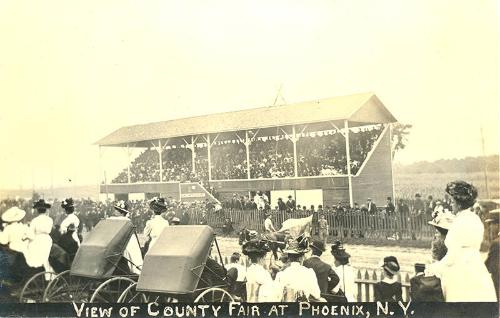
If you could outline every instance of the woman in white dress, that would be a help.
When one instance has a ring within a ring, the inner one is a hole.
[[[148,247],[148,251],[153,246],[157,239],[160,235],[165,227],[169,226],[169,222],[161,215],[167,210],[167,206],[165,202],[164,198],[155,198],[148,204],[153,211],[155,215],[151,219],[147,221],[144,230],[144,234],[148,242],[149,242]]]
[[[61,206],[65,211],[67,215],[60,225],[60,232],[61,234],[65,234],[67,232],[68,228],[72,223],[76,229],[80,229],[80,221],[78,217],[74,214],[74,202],[72,198],[68,198],[64,200],[63,200],[61,204]],[[80,239],[78,235],[79,234],[77,230],[73,231],[72,237],[78,245],[79,247],[80,243]]]
[[[348,254],[340,241],[336,241],[331,247],[331,254],[333,255],[335,260],[333,268],[340,280],[336,287],[333,290],[334,293],[340,294],[344,294],[348,302],[357,302],[357,287],[355,281],[356,277],[355,274],[355,270],[349,263],[350,254]]]
[[[53,242],[50,234],[52,230],[53,222],[52,218],[49,217],[46,212],[51,206],[50,204],[46,203],[44,199],[41,199],[34,204],[33,208],[37,210],[38,216],[31,221],[27,235],[29,242],[25,256],[27,264],[33,268],[43,267],[45,271],[53,271],[53,270],[49,263],[49,257]]]
[[[132,235],[128,242],[123,255],[128,261],[129,268],[132,273],[140,275],[143,264],[143,259],[141,249],[138,240],[135,235]],[[128,207],[127,203],[122,200],[117,202],[114,206],[115,211],[114,211],[113,215],[108,218],[110,219],[121,219],[130,220],[128,216],[130,212],[128,211]]]
[[[266,241],[257,239],[252,239],[243,244],[242,251],[244,255],[246,255],[250,258],[251,264],[246,271],[246,301],[251,303],[270,302],[274,302],[278,300],[274,288],[274,282],[269,271],[264,268],[265,258],[270,249]]]
[[[483,240],[484,226],[479,217],[471,209],[475,202],[478,194],[475,187],[463,181],[457,181],[447,184],[446,191],[453,199],[453,209],[456,213],[456,217],[450,227],[445,240],[445,243],[448,250],[446,256],[433,269],[438,272],[436,274],[440,277],[445,301],[450,302],[496,302],[497,300],[493,282],[480,255],[480,246]]]
[[[0,244],[5,257],[4,260],[7,261],[1,264],[7,268],[2,268],[2,277],[9,277],[17,281],[22,280],[24,276],[28,276],[30,273],[26,273],[27,267],[24,254],[27,250],[28,242],[26,235],[29,227],[21,222],[27,213],[17,207],[12,207],[3,213],[1,219],[4,224],[3,229],[0,233]],[[7,247],[4,250],[3,246]]]

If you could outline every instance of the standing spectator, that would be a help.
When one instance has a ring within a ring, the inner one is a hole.
[[[485,222],[488,224],[489,233],[490,237],[490,246],[487,259],[486,258],[485,264],[488,270],[491,275],[496,291],[497,299],[500,299],[499,294],[500,277],[499,262],[500,247],[499,228],[499,223],[500,209],[496,209],[489,212],[489,218],[487,218]]]
[[[273,225],[271,218],[271,214],[270,213],[266,213],[265,216],[264,226],[266,233],[272,233],[276,232],[276,230]]]
[[[303,237],[298,237],[297,239],[289,241],[286,248],[283,252],[288,255],[288,259],[289,265],[283,270],[277,273],[275,281],[278,286],[278,291],[284,291],[281,301],[289,302],[292,301],[303,301],[320,300],[321,296],[321,292],[317,281],[315,271],[302,265],[304,256],[308,249],[306,239]]]
[[[411,221],[410,219],[412,232],[411,233],[412,240],[416,240],[416,232],[419,232],[422,228],[422,224],[425,211],[425,205],[419,193],[417,193],[416,195],[415,193],[415,198],[413,206],[413,210],[411,212]]]
[[[283,202],[282,198],[278,198],[278,210],[280,211],[284,211],[286,210],[286,206],[285,202]]]
[[[328,237],[329,230],[329,226],[324,214],[321,214],[318,222],[319,230],[319,238],[326,246]]]
[[[331,266],[321,260],[320,258],[322,254],[325,250],[325,244],[323,241],[315,240],[311,245],[312,256],[304,261],[303,264],[305,267],[310,268],[315,272],[317,281],[321,292],[321,296],[328,300],[328,296],[332,295],[331,290],[336,286],[337,286],[340,280],[339,278]]]
[[[397,258],[393,256],[389,256],[384,258],[381,266],[383,269],[385,275],[381,282],[377,282],[374,286],[374,300],[382,302],[397,302],[402,301],[402,287],[401,283],[397,279],[397,273],[399,272],[400,268]]]
[[[367,201],[367,210],[368,214],[373,215],[375,215],[377,212],[377,207],[375,203],[374,202],[373,203],[371,198],[368,198]]]
[[[27,264],[31,267],[35,268],[44,266],[45,271],[53,271],[49,263],[49,257],[52,244],[52,239],[49,234],[51,233],[53,224],[53,219],[46,215],[47,210],[51,208],[50,204],[46,203],[44,199],[40,199],[34,204],[33,208],[36,209],[39,215],[32,220],[29,227],[28,234],[29,243],[25,255]]]
[[[254,200],[257,206],[257,209],[262,210],[266,209],[266,207],[269,203],[267,196],[260,191],[258,191],[256,197],[255,195]]]
[[[434,210],[436,206],[436,202],[434,200],[432,195],[429,195],[428,198],[426,205],[426,211],[425,209],[426,214],[429,219],[431,218],[431,215]]]
[[[247,203],[246,209],[249,210],[255,210],[257,209],[257,205],[254,200],[254,198],[251,198]]]
[[[187,209],[183,209],[183,214],[182,212],[180,224],[183,225],[189,225],[190,217],[190,216]]]
[[[445,191],[454,199],[452,204],[456,217],[448,232],[445,242],[448,251],[445,257],[440,261],[442,270],[440,274],[444,296],[447,302],[496,302],[497,300],[495,288],[491,276],[486,267],[481,257],[480,248],[483,238],[484,230],[484,226],[479,217],[469,209],[475,204],[477,196],[477,191],[475,187],[468,183],[463,181],[456,181],[448,184]]]
[[[202,216],[201,216],[199,224],[202,225],[206,225],[208,224],[207,215],[206,211],[203,211],[202,214]]]
[[[72,198],[68,198],[62,201],[61,206],[65,211],[67,215],[65,219],[61,222],[60,227],[60,233],[65,234],[69,225],[72,224],[76,227],[75,228],[80,230],[80,232],[76,231],[73,232],[73,238],[79,247],[81,240],[81,230],[80,221],[78,217],[74,213],[75,209],[74,202]]]
[[[236,271],[236,279],[234,283],[233,290],[233,294],[244,300],[246,299],[245,283],[246,279],[246,267],[240,263],[240,259],[241,255],[237,251],[231,255],[230,259],[230,263],[225,266],[228,271],[228,276],[232,269]]]
[[[336,294],[345,296],[348,302],[357,302],[357,287],[355,281],[356,277],[355,270],[349,263],[350,254],[348,254],[340,241],[336,241],[331,247],[331,253],[334,257],[335,261],[335,267],[334,269],[337,274],[339,278],[339,282],[333,291]]]
[[[392,199],[391,197],[387,197],[386,210],[387,216],[394,216],[395,211],[395,207],[392,201]]]
[[[160,235],[165,227],[169,226],[169,222],[163,218],[162,213],[166,211],[167,207],[164,198],[154,198],[149,204],[155,215],[151,220],[147,221],[144,230],[144,234],[147,239],[148,244],[146,252],[153,246],[157,239]]]
[[[294,211],[296,208],[296,203],[292,196],[293,195],[289,195],[286,203],[286,207],[288,212]]]

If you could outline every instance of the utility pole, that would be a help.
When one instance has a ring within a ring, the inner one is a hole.
[[[481,125],[480,131],[481,135],[481,139],[483,156],[483,170],[484,174],[485,184],[486,189],[487,197],[490,198],[489,188],[488,184],[487,165],[487,160],[485,150],[484,140],[483,129]]]

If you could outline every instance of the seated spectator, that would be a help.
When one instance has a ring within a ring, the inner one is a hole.
[[[415,276],[410,279],[410,297],[412,301],[419,302],[440,302],[444,301],[443,293],[441,287],[441,280],[435,276],[425,276],[425,264],[415,264]]]
[[[397,279],[397,274],[399,273],[400,267],[397,258],[393,256],[388,256],[383,259],[381,266],[383,269],[385,275],[381,282],[377,282],[374,286],[374,300],[382,302],[395,302],[402,301],[402,287],[401,283]]]

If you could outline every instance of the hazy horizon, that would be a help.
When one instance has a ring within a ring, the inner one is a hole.
[[[484,130],[486,155],[499,154],[498,5],[494,0],[477,1],[383,0],[375,2],[367,0],[333,1],[257,1],[247,2],[220,0],[208,3],[196,0],[173,3],[157,0],[145,2],[123,1],[69,3],[62,0],[46,2],[0,1],[0,29],[2,58],[0,62],[0,106],[0,188],[39,187],[98,184],[101,174],[98,149],[93,143],[122,126],[272,105],[279,87],[287,104],[370,91],[374,92],[401,123],[413,125],[407,147],[396,155],[395,162],[406,163],[483,155],[480,129]],[[127,163],[113,162],[113,170],[121,170]]]

